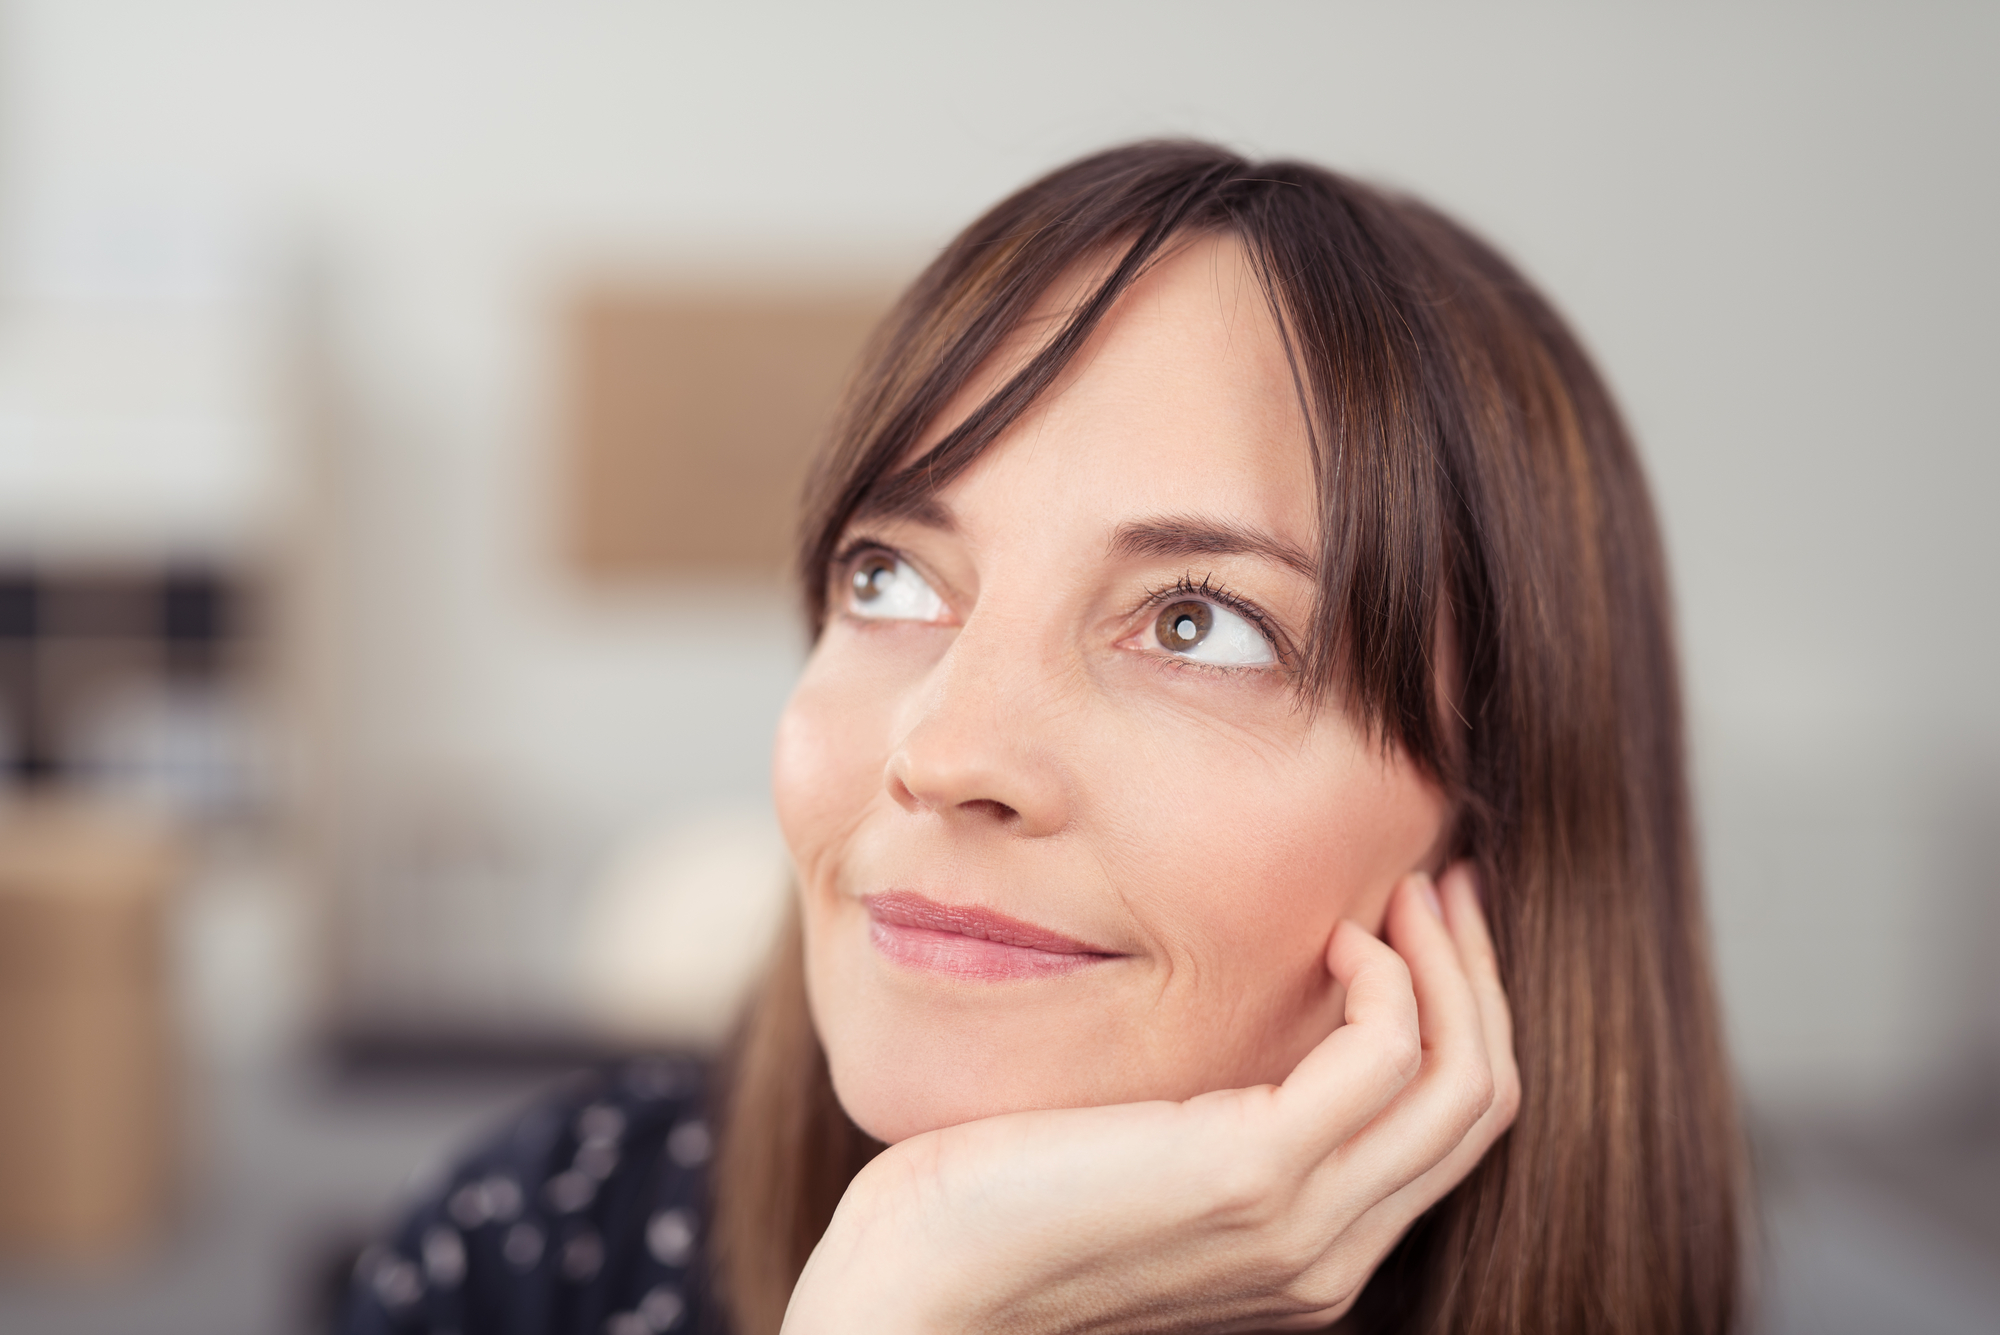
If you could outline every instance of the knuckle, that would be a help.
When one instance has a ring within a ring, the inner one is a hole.
[[[1238,1227],[1258,1228],[1266,1226],[1282,1215],[1292,1185],[1290,1175],[1282,1172],[1270,1156],[1262,1154],[1236,1156],[1213,1185],[1211,1200],[1215,1211],[1221,1218]]]
[[[1350,1306],[1357,1294],[1359,1286],[1344,1266],[1318,1266],[1307,1270],[1285,1288],[1285,1299],[1304,1313],[1341,1314]]]
[[[1276,1276],[1280,1277],[1280,1287],[1290,1291],[1306,1284],[1316,1265],[1323,1257],[1326,1245],[1323,1238],[1309,1236],[1309,1230],[1295,1226],[1283,1230],[1270,1244],[1268,1258]]]
[[[1459,1097],[1462,1113],[1468,1126],[1478,1121],[1493,1106],[1496,1095],[1496,1084],[1491,1068],[1482,1063],[1466,1071],[1460,1082]]]
[[[1521,1084],[1517,1069],[1510,1063],[1494,1077],[1493,1109],[1502,1127],[1511,1125],[1519,1113],[1522,1095]]]
[[[1420,1036],[1413,1024],[1399,1027],[1383,1038],[1383,1056],[1389,1067],[1400,1080],[1406,1083],[1415,1078],[1422,1066],[1423,1050]]]

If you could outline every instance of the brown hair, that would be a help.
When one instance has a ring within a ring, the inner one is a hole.
[[[863,364],[809,485],[799,567],[814,631],[824,618],[828,563],[856,508],[914,500],[952,480],[1045,390],[1134,278],[1175,239],[1211,232],[1237,237],[1257,269],[1284,335],[1308,418],[1321,506],[1319,587],[1308,682],[1437,775],[1457,804],[1454,854],[1477,862],[1513,1014],[1523,1091],[1517,1123],[1465,1180],[1411,1229],[1367,1286],[1343,1328],[1372,1332],[1724,1332],[1738,1320],[1742,1170],[1734,1104],[1710,977],[1688,806],[1680,708],[1663,553],[1640,465],[1606,387],[1553,308],[1495,251],[1427,206],[1298,162],[1253,163],[1207,144],[1155,141],[1102,152],[1060,169],[1000,203],[950,244],[900,301]],[[847,1184],[875,1148],[838,1108],[805,1004],[797,923],[792,924],[738,1046],[716,1184],[718,1280],[744,1335],[773,1335],[795,1280]],[[1057,281],[1097,262],[1110,272],[1015,376],[913,463],[898,467],[952,399]],[[1458,726],[1445,728],[1433,650],[1441,617],[1456,637]]]

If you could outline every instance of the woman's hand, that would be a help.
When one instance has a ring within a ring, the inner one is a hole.
[[[1410,1223],[1463,1179],[1514,1118],[1519,1096],[1508,1009],[1469,869],[1459,863],[1435,887],[1419,873],[1398,885],[1387,914],[1388,946],[1351,922],[1340,924],[1328,946],[1327,967],[1346,988],[1345,1021],[1278,1086],[1216,1092],[1188,1100],[1003,1115],[916,1136],[881,1153],[852,1183],[796,1288],[785,1320],[786,1335],[952,1331],[1094,1332],[1313,1328],[1339,1317]]]

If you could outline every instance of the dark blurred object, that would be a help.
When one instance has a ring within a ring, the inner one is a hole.
[[[303,1329],[311,1335],[343,1335],[347,1308],[361,1259],[374,1239],[374,1234],[359,1234],[354,1236],[325,1242],[313,1257],[303,1277]]]
[[[0,805],[0,1249],[36,1255],[86,1255],[119,1247],[143,1235],[159,1216],[170,1173],[171,1111],[163,925],[164,899],[179,873],[181,852],[164,828],[144,818],[75,798],[36,797]]]
[[[519,1077],[552,1083],[577,1072],[630,1059],[664,1055],[652,1048],[569,1031],[535,1034],[484,1034],[462,1031],[428,1034],[412,1029],[349,1027],[325,1035],[319,1047],[328,1071],[352,1088],[402,1084],[414,1079],[485,1079]],[[681,1060],[700,1060],[702,1055],[688,1050],[664,1054]]]
[[[568,556],[586,578],[623,582],[694,570],[781,578],[789,565],[795,507],[809,457],[867,337],[889,304],[886,294],[675,293],[634,290],[602,291],[579,302],[572,317],[572,426],[567,444]]]
[[[119,567],[20,564],[0,566],[0,731],[14,740],[6,775],[15,786],[35,787],[89,777],[84,736],[105,707],[137,692],[202,692],[224,687],[237,670],[246,627],[245,581],[228,570],[201,564]]]

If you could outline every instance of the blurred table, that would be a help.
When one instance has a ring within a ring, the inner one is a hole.
[[[38,798],[0,803],[0,1251],[69,1256],[101,1254],[139,1240],[158,1223],[171,1177],[171,1059],[163,928],[166,897],[181,864],[176,842],[163,826],[142,816],[79,799]]]

